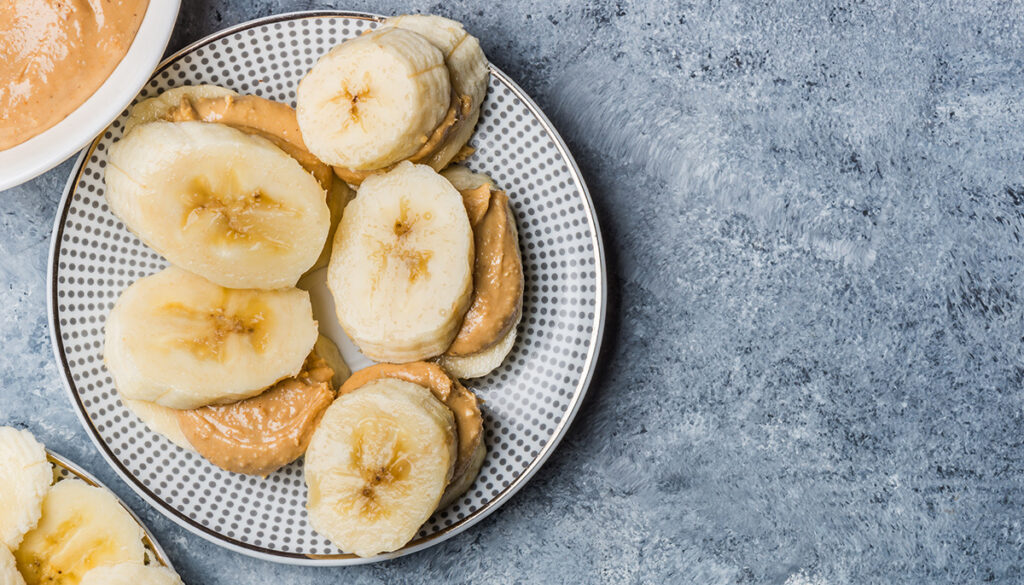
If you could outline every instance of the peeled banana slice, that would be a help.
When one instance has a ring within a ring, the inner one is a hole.
[[[312,267],[308,270],[307,274],[328,266],[333,242],[345,208],[354,197],[356,193],[342,180],[334,177],[331,190],[327,194],[327,201],[330,213],[330,229],[320,255]]]
[[[139,280],[123,292],[106,322],[105,361],[122,396],[130,400],[144,400],[172,408],[185,409],[240,400],[259,393],[279,380],[297,374],[319,335],[307,292],[295,288],[273,291],[226,289],[177,267],[170,267],[159,273]]]
[[[382,29],[393,27],[417,33],[424,37],[440,50],[444,56],[452,87],[460,95],[469,95],[478,107],[486,95],[489,74],[488,63],[477,38],[469,35],[461,23],[441,16],[420,14],[418,15],[402,15],[386,19],[381,25]]]
[[[91,486],[77,479],[68,479],[55,484],[44,499],[42,517],[38,526],[27,534],[15,554],[18,568],[28,585],[78,585],[85,574],[97,567],[128,562],[143,563],[145,555],[142,528],[108,490]]]
[[[183,99],[193,99],[216,98],[239,95],[237,93],[229,89],[214,85],[198,85],[177,87],[163,92],[157,96],[143,101],[133,106],[125,123],[124,134],[131,132],[134,128],[147,123],[165,119],[168,113],[179,106]]]
[[[473,172],[465,166],[461,165],[451,165],[441,171],[441,175],[445,177],[457,190],[462,191],[475,189],[485,184],[494,187],[495,183],[487,174]]]
[[[329,258],[331,242],[345,205],[355,195],[345,182],[336,178],[332,169],[308,152],[298,127],[295,111],[288,105],[250,95],[240,95],[228,89],[213,85],[199,85],[174,88],[142,102],[132,108],[125,126],[127,132],[139,125],[160,120],[177,122],[194,120],[222,124],[268,139],[303,166],[327,191],[327,203],[330,213],[330,229],[320,256],[309,272],[326,266]]]
[[[367,357],[378,361],[405,362],[433,357],[443,352],[452,342],[470,302],[472,287],[473,244],[471,227],[460,195],[450,183],[427,166],[404,162],[388,173],[371,177],[364,182],[357,197],[347,206],[335,240],[326,280],[334,297],[339,323]]]
[[[481,276],[486,280],[488,272],[501,265],[503,275],[519,276],[515,286],[502,287],[501,292],[516,296],[509,298],[514,304],[490,305],[488,310],[498,310],[502,319],[493,319],[492,322],[507,322],[508,327],[495,342],[481,350],[470,353],[454,351],[464,335],[480,324],[479,319],[473,320],[474,310],[472,305],[453,345],[437,361],[458,378],[474,378],[486,375],[502,364],[516,341],[518,326],[522,316],[522,298],[523,288],[521,259],[517,245],[515,256],[507,259],[508,265],[496,264],[494,259],[476,257],[474,301],[481,292]],[[506,237],[518,244],[518,235],[507,198],[499,193],[495,193],[495,184],[488,175],[476,173],[461,165],[451,165],[440,173],[462,193],[473,225],[475,240],[480,243],[481,238],[500,243],[499,236]],[[507,221],[505,228],[509,233],[495,235],[478,232],[493,226],[487,223],[486,214],[494,210],[485,207],[482,214],[471,208],[478,202],[474,192],[485,185],[491,190],[487,205],[502,204]],[[478,247],[476,254],[482,254]]]
[[[51,465],[47,460],[45,449],[28,430],[20,430],[9,427],[0,427],[0,548],[16,549],[24,534],[36,526],[40,517],[43,499],[50,488],[52,477]]]
[[[453,477],[452,481],[446,489],[438,506],[438,510],[446,508],[469,490],[478,475],[486,456],[487,450],[485,444],[481,441],[477,446],[473,453],[470,463],[466,470],[460,475]]]
[[[339,390],[340,395],[352,392],[380,378],[391,378],[413,383],[426,387],[451,411],[454,417],[458,439],[457,459],[453,471],[453,482],[457,482],[469,469],[478,449],[483,442],[483,421],[477,396],[435,363],[415,362],[403,364],[377,364],[359,370],[346,381]]]
[[[495,344],[480,352],[464,356],[441,355],[437,360],[440,365],[457,378],[464,379],[478,378],[486,375],[496,369],[503,363],[513,347],[517,338],[518,328],[521,318],[521,313],[512,328]]]
[[[336,389],[340,388],[345,381],[351,376],[351,369],[345,361],[339,348],[332,340],[322,334],[319,335],[314,347],[314,351],[331,367],[334,372],[332,379],[332,386]]]
[[[320,256],[330,225],[330,213],[323,188],[298,162],[269,141],[223,125],[198,122],[156,122],[141,125],[111,147],[106,177],[106,197],[114,213],[147,244],[173,263],[225,287],[270,289],[293,286]]]
[[[297,115],[302,134],[311,152],[328,164],[359,170],[378,169],[407,158],[417,151],[443,119],[451,101],[450,77],[442,53],[421,35],[394,27],[368,33],[342,43],[323,56],[300,83],[297,92]]]
[[[182,431],[178,421],[178,410],[147,401],[126,399],[122,394],[120,397],[125,406],[145,424],[151,430],[163,436],[180,448],[190,451],[196,451]]]
[[[172,570],[165,567],[134,562],[128,562],[115,565],[99,567],[91,570],[82,578],[80,585],[183,585],[179,576]]]
[[[486,94],[489,77],[488,62],[480,46],[478,39],[468,34],[461,23],[437,15],[404,15],[386,19],[381,28],[393,27],[414,32],[423,36],[441,51],[445,58],[453,91],[460,99],[464,97],[468,100],[458,122],[444,139],[443,144],[426,159],[419,161],[439,170],[448,165],[468,142],[479,118],[480,110]]]
[[[0,585],[25,585],[25,581],[17,569],[15,558],[5,545],[0,544]]]
[[[426,387],[385,377],[337,399],[328,409],[314,435],[306,454],[305,477],[309,489],[307,506],[312,527],[344,551],[365,557],[396,550],[410,541],[436,508],[451,477],[456,456],[456,439],[453,415]]]

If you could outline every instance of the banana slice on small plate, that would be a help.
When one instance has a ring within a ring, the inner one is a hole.
[[[518,229],[525,287],[518,334],[495,344],[494,353],[474,355],[473,373],[502,364],[490,374],[464,382],[481,400],[486,452],[475,480],[462,495],[434,510],[403,548],[364,558],[343,550],[315,530],[309,513],[301,459],[261,479],[226,472],[150,430],[123,405],[102,360],[104,322],[118,296],[133,282],[164,269],[167,262],[127,229],[111,211],[104,181],[115,145],[127,139],[123,130],[129,114],[121,116],[78,160],[57,213],[49,265],[50,324],[56,359],[81,422],[116,472],[144,499],[187,530],[229,549],[269,561],[309,565],[350,565],[397,557],[430,547],[464,531],[501,506],[533,476],[564,436],[582,401],[596,365],[604,323],[606,288],[603,249],[595,214],[583,180],[564,142],[530,97],[506,75],[491,65],[484,77],[476,50],[496,47],[478,22],[457,23],[437,18],[388,18],[341,11],[319,11],[275,16],[238,25],[196,43],[164,62],[137,101],[141,102],[183,86],[217,85],[242,94],[252,94],[296,106],[296,88],[317,61],[345,40],[379,28],[395,29],[383,49],[363,46],[376,64],[385,60],[427,78],[410,86],[417,99],[431,106],[388,127],[392,141],[377,143],[354,131],[336,141],[329,135],[323,144],[350,144],[362,160],[332,159],[347,164],[375,164],[412,151],[408,138],[437,124],[442,107],[452,110],[453,95],[463,93],[470,101],[469,145],[457,154],[470,171],[485,174],[506,191]],[[212,273],[265,278],[264,287],[291,286],[299,273],[298,288],[307,291],[320,332],[335,341],[353,372],[373,364],[341,330],[327,282],[329,269],[312,270],[322,250],[310,244],[301,251],[304,266],[295,271],[271,270],[250,258],[213,267]],[[410,356],[444,344],[451,323],[445,315],[429,315],[428,301],[393,307],[396,312],[421,313],[422,331],[405,348]],[[351,98],[331,104],[339,113],[375,115],[375,96],[352,84]],[[239,253],[216,222],[199,223],[193,221],[197,236],[213,239],[224,254]],[[446,271],[451,281],[436,289],[449,303],[462,304],[464,274]],[[158,177],[162,171],[148,159],[167,155],[165,147],[140,154],[138,177]],[[138,220],[137,231],[151,233],[153,242],[167,236],[157,213]],[[188,260],[193,250],[189,242],[171,241],[165,248]],[[315,230],[288,220],[297,239]],[[371,354],[374,331],[357,328]],[[359,552],[390,549],[391,543],[370,543]],[[486,96],[477,110],[473,99],[486,81]],[[452,129],[447,140],[459,145],[466,137]],[[128,136],[136,135],[150,125],[139,119]],[[376,98],[394,97],[397,82]],[[179,197],[179,212],[196,201]],[[273,260],[292,251],[290,244],[269,258]],[[421,512],[435,502],[413,502]],[[431,238],[421,252],[438,248]],[[285,176],[268,178],[275,187]],[[203,161],[189,172],[208,168]],[[314,229],[329,229],[329,219]],[[354,322],[359,316],[341,308]]]
[[[145,567],[147,572],[155,572],[167,579],[177,578],[172,564],[155,538],[138,517],[111,491],[93,476],[69,460],[47,449],[45,458],[52,466],[53,483],[42,500],[40,521],[25,536],[12,555],[18,570],[27,585],[44,584],[76,584],[99,567],[129,563]],[[180,584],[180,580],[167,580],[168,585]]]

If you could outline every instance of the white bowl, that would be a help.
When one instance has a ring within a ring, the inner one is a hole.
[[[0,191],[15,186],[35,177],[59,164],[91,141],[110,124],[137,95],[163,56],[177,17],[180,0],[150,0],[148,8],[138,31],[126,55],[107,79],[92,96],[59,123],[27,141],[7,150],[0,151]]]

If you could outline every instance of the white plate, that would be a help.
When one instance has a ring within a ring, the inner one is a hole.
[[[489,376],[466,383],[484,399],[485,439],[489,452],[477,481],[460,501],[434,515],[405,549],[367,560],[344,554],[311,529],[305,512],[306,490],[299,461],[263,479],[227,473],[151,432],[122,406],[102,361],[104,319],[118,296],[132,281],[163,268],[167,263],[135,238],[106,207],[103,178],[109,146],[121,137],[123,116],[79,159],[58,210],[49,264],[49,312],[54,349],[73,403],[85,427],[111,465],[144,498],[185,528],[222,546],[260,558],[285,563],[333,565],[354,564],[398,556],[437,544],[473,525],[510,498],[537,471],[565,433],[580,404],[592,376],[604,322],[606,291],[604,258],[592,204],[576,165],[547,119],[515,83],[493,66],[489,91],[472,144],[478,149],[466,164],[491,175],[508,193],[518,220],[526,283],[523,317],[516,346],[504,365]],[[280,15],[239,25],[202,40],[167,60],[141,94],[142,99],[183,84],[213,83],[293,104],[295,86],[318,57],[337,43],[377,24],[377,17],[355,13],[317,12]],[[367,364],[337,327],[323,327],[339,343],[354,369]],[[316,314],[324,325],[334,320],[329,310]],[[311,291],[317,297],[329,297],[321,283]]]
[[[47,449],[47,459],[54,467],[54,481],[58,482],[70,478],[77,478],[92,486],[105,489],[111,493],[122,507],[127,511],[143,530],[143,541],[147,554],[146,563],[161,565],[173,570],[173,566],[154,536],[138,516],[118,497],[96,478],[69,460]]]
[[[0,191],[25,182],[54,167],[95,138],[132,100],[148,79],[164,53],[176,20],[180,0],[150,0],[148,8],[138,31],[126,55],[107,79],[92,96],[59,123],[27,141],[12,148],[0,151]]]

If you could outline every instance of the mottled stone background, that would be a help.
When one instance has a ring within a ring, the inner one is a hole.
[[[62,388],[50,349],[45,315],[44,270],[54,210],[71,164],[0,196],[0,344],[0,422],[23,426],[109,483],[153,528],[189,584],[438,583],[752,583],[806,585],[849,583],[1018,583],[1024,580],[1024,92],[1024,7],[1018,2],[783,2],[630,0],[572,5],[539,1],[434,3],[184,0],[171,50],[246,19],[292,10],[333,7],[384,13],[437,12],[464,21],[496,63],[535,96],[572,147],[592,190],[608,246],[612,295],[603,362],[579,417],[561,446],[532,482],[507,505],[467,533],[426,552],[376,566],[321,570],[267,564],[216,548],[161,517],[114,476],[81,429]]]

